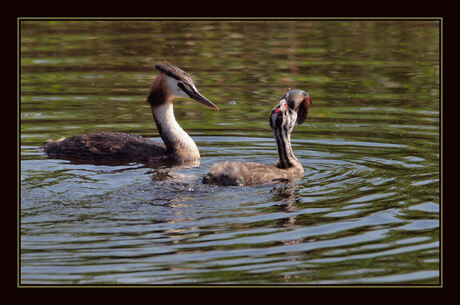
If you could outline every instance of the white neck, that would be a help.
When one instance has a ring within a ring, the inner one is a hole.
[[[194,141],[180,126],[176,120],[174,115],[172,102],[169,101],[156,107],[151,107],[153,116],[158,130],[166,146],[168,152],[173,158],[178,159],[190,160],[193,159],[199,159],[200,157],[199,151]]]

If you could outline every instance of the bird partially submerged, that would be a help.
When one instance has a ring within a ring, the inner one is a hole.
[[[269,165],[252,162],[239,162],[227,161],[214,164],[210,170],[204,177],[202,181],[207,184],[228,185],[247,185],[256,184],[278,179],[292,181],[301,177],[304,172],[302,165],[294,155],[291,147],[290,136],[295,124],[302,124],[306,119],[312,100],[308,94],[301,90],[288,90],[281,98],[279,102],[272,110],[269,122],[276,140],[279,159],[274,165]]]
[[[56,141],[48,140],[42,147],[43,151],[50,157],[57,158],[104,163],[123,162],[150,162],[160,161],[181,162],[196,161],[201,157],[197,146],[190,136],[180,127],[175,118],[173,110],[173,97],[180,97],[190,98],[217,111],[218,107],[200,93],[197,89],[191,77],[181,69],[164,61],[154,66],[160,72],[153,82],[147,100],[150,105],[154,120],[159,133],[164,143],[156,142],[142,137],[119,132],[105,132],[76,135]]]

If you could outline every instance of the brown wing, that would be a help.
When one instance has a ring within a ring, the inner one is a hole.
[[[152,159],[164,157],[166,153],[165,145],[139,136],[130,135],[125,133],[111,132],[103,132],[101,133],[81,134],[73,136],[58,141],[48,140],[41,148],[51,157],[60,157],[83,160],[104,161],[147,161]]]

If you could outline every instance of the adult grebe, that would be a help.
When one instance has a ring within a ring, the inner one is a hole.
[[[302,124],[306,118],[312,101],[309,95],[305,92],[301,90],[288,90],[282,97],[278,105],[273,108],[270,117],[270,125],[277,144],[279,159],[274,165],[268,165],[251,162],[236,162],[228,161],[214,164],[211,169],[203,178],[203,183],[223,185],[246,185],[255,184],[277,179],[283,179],[291,181],[300,178],[304,172],[302,165],[294,155],[292,151],[290,140],[290,135],[295,124]]]
[[[181,69],[164,61],[154,66],[160,73],[154,80],[147,100],[150,105],[154,120],[164,144],[152,141],[143,137],[117,132],[105,132],[75,135],[58,141],[48,140],[41,148],[51,157],[89,161],[107,162],[122,161],[128,162],[137,161],[141,162],[150,161],[193,161],[200,158],[200,153],[194,141],[180,126],[176,121],[173,110],[173,97],[185,97],[193,99],[217,111],[218,107],[201,94],[196,88],[193,81],[189,75]]]

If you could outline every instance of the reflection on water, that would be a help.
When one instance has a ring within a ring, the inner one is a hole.
[[[143,21],[40,21],[22,20],[20,29],[21,125],[20,277],[23,284],[438,284],[440,280],[439,137],[439,25],[437,21]],[[197,166],[170,167],[166,165],[120,164],[112,166],[48,159],[37,149],[44,141],[81,133],[104,131],[122,131],[159,140],[146,99],[155,72],[152,65],[164,58],[190,73],[205,96],[209,97],[221,110],[211,111],[187,99],[175,100],[175,117],[198,145],[203,158]],[[201,179],[213,163],[227,160],[272,163],[277,159],[276,146],[268,124],[270,110],[287,88],[306,90],[314,100],[308,120],[293,131],[292,140],[293,151],[306,170],[302,179],[289,185],[281,182],[247,187],[222,187],[202,184]]]

